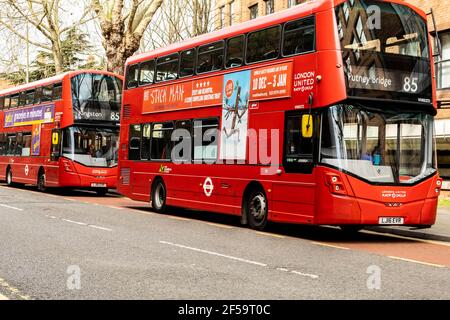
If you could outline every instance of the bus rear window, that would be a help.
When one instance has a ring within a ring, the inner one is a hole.
[[[156,73],[156,81],[159,82],[171,80],[174,80],[178,78],[179,61],[179,57],[178,53],[170,55],[158,59]]]
[[[283,56],[289,56],[313,51],[315,47],[315,26],[314,17],[307,17],[309,18],[302,19],[295,21],[287,23],[284,28],[283,47]]]
[[[276,26],[271,28],[266,29],[249,34],[247,42],[247,63],[255,63],[261,61],[269,60],[278,58],[279,54],[281,28],[280,26]]]
[[[209,44],[199,47],[198,58],[197,72],[200,73],[210,72],[220,70],[223,68],[224,56],[224,44],[223,40],[218,42]]]

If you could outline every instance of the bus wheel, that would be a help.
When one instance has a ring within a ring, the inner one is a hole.
[[[249,225],[252,229],[258,230],[262,230],[266,227],[267,223],[268,215],[268,204],[266,196],[262,190],[256,189],[250,193],[245,202],[245,206],[248,221]]]
[[[104,196],[108,193],[108,189],[106,188],[100,188],[102,189],[97,189],[96,192],[98,196]]]
[[[362,226],[356,225],[343,225],[339,227],[341,228],[340,229],[347,234],[355,234],[362,230],[363,228]]]
[[[9,167],[7,170],[6,177],[6,182],[7,186],[11,187],[14,186],[13,179],[12,171]]]
[[[151,195],[152,205],[153,210],[158,213],[162,213],[165,211],[166,205],[166,196],[167,196],[165,184],[164,184],[163,180],[159,179],[154,182]]]
[[[46,178],[45,173],[41,171],[38,176],[37,187],[38,191],[43,192],[47,191],[46,190]]]

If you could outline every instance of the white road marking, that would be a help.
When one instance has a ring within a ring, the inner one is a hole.
[[[75,224],[85,226],[87,226],[87,224],[82,222],[75,221],[67,219],[61,219],[66,222]]]
[[[110,232],[114,230],[107,228],[94,225],[88,225],[89,227],[105,231],[109,231]]]
[[[23,209],[18,208],[11,206],[3,204],[0,204],[0,207],[2,207],[18,211],[23,211]]]
[[[389,258],[402,261],[414,263],[421,264],[423,265],[436,267],[441,268],[445,268],[445,266],[444,265],[440,265],[431,263],[424,262],[411,259],[404,258],[393,256],[388,256]]]
[[[288,269],[284,268],[277,268],[278,271],[286,272],[290,271]]]
[[[182,245],[181,244],[177,244],[165,241],[159,241],[160,243],[185,249],[198,252],[207,254],[221,257],[229,259],[246,263],[260,266],[265,267],[267,267],[267,264],[262,263],[237,257],[227,255],[211,251],[201,249]]]
[[[124,208],[116,206],[107,206],[110,208],[118,210],[124,210]]]
[[[302,276],[309,277],[313,279],[317,279],[320,277],[317,275],[312,274],[304,273],[297,271],[293,270],[295,271],[291,271],[291,273]]]
[[[349,248],[335,245],[319,242],[312,242],[310,243],[322,246],[334,248],[344,250],[350,250]]]

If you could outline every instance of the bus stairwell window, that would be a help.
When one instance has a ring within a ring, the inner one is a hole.
[[[285,25],[284,32],[283,55],[286,56],[300,54],[313,51],[315,46],[315,31],[314,18],[310,16],[309,18],[297,20],[297,21],[290,22]]]

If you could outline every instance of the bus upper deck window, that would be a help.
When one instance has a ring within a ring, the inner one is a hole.
[[[176,54],[172,54],[164,57],[158,58],[157,62],[156,73],[156,82],[166,81],[170,80],[174,80],[178,78],[179,60],[179,56],[177,52]]]
[[[255,62],[270,60],[278,58],[280,49],[279,50],[280,44],[281,28],[280,26],[277,26],[254,32],[249,34],[247,42],[247,63],[257,63]]]
[[[58,83],[54,85],[53,90],[53,99],[54,101],[62,99],[62,83]]]
[[[243,65],[244,61],[244,51],[245,37],[246,36],[243,35],[228,39],[227,43],[226,62],[226,68],[230,68],[239,67]]]
[[[128,89],[132,88],[136,88],[138,85],[139,69],[139,65],[135,64],[137,65],[132,65],[128,67],[126,74],[126,88]]]
[[[152,84],[154,81],[155,67],[155,60],[151,60],[141,63],[140,67],[139,84],[140,85],[145,85]]]
[[[193,75],[194,73],[195,57],[195,53],[196,53],[195,49],[192,49],[184,51],[181,53],[180,62],[180,77],[184,77]]]
[[[314,17],[307,17],[309,18],[302,19],[287,23],[284,28],[283,53],[284,56],[289,56],[313,51],[315,48],[315,24]]]
[[[219,42],[208,44],[200,47],[199,49],[198,56],[197,73],[203,73],[215,71],[223,69],[224,57],[224,41],[219,41]]]

